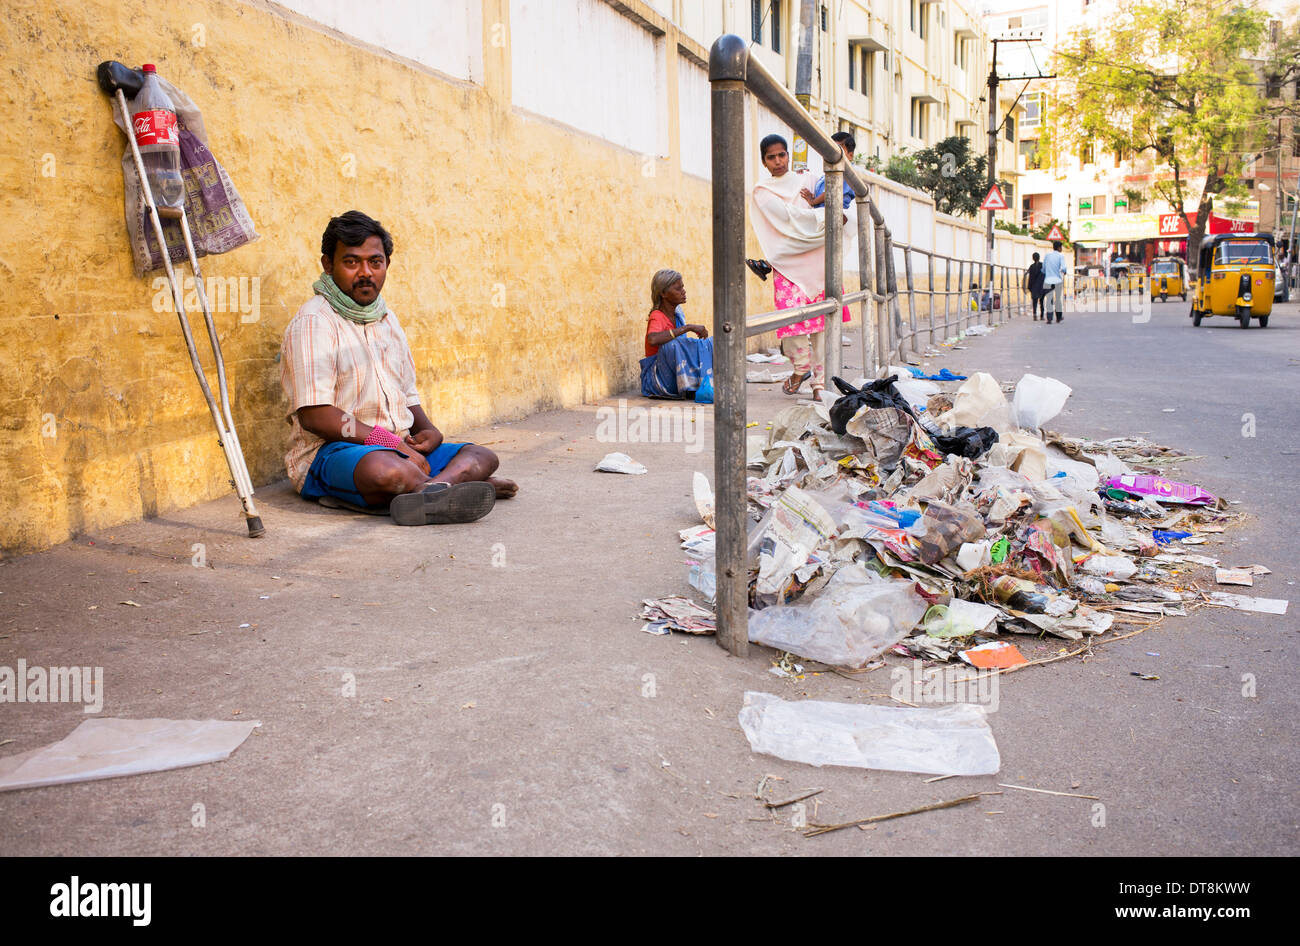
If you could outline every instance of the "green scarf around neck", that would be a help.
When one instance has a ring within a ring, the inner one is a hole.
[[[356,323],[366,324],[381,320],[388,312],[384,299],[380,296],[372,303],[366,306],[359,305],[340,289],[329,274],[322,272],[320,278],[311,285],[315,293],[324,296],[336,313],[342,317]]]

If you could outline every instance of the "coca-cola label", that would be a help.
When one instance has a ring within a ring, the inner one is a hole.
[[[133,117],[133,122],[137,145],[146,146],[161,144],[179,144],[179,138],[176,115],[167,109],[152,109],[136,113]]]

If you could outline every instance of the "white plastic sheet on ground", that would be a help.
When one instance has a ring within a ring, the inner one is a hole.
[[[820,701],[784,701],[770,694],[748,691],[738,719],[753,751],[815,766],[832,765],[944,775],[993,775],[1000,769],[1000,755],[982,707],[964,702],[931,709],[840,704]]]
[[[254,721],[139,719],[96,718],[82,722],[69,736],[51,745],[0,759],[0,791],[37,787],[161,771],[224,760],[242,743],[259,723]]]

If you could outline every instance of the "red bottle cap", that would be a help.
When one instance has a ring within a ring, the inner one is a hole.
[[[144,64],[142,67],[143,72],[149,74],[149,73],[156,74],[156,68],[154,64]]]

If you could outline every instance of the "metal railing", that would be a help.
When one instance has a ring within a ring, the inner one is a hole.
[[[865,181],[844,159],[839,145],[817,125],[799,102],[749,53],[749,44],[736,35],[721,36],[710,52],[713,198],[714,408],[717,641],[733,655],[747,654],[748,588],[746,470],[746,339],[814,317],[836,315],[826,321],[825,365],[827,378],[842,372],[841,307],[857,304],[860,312],[862,363],[868,376],[922,340],[934,344],[977,321],[1008,318],[1012,308],[1023,314],[1028,300],[1019,271],[1010,266],[957,258],[896,242]],[[751,92],[820,154],[825,164],[825,301],[749,317],[746,310],[744,121],[746,91]],[[841,199],[845,179],[856,194],[860,290],[844,293]],[[897,276],[896,250],[902,252],[907,312],[905,321]],[[926,287],[915,287],[914,255],[925,256]],[[940,260],[944,268],[943,288],[934,287]],[[926,299],[926,319],[919,320],[917,298]],[[936,298],[943,298],[942,319],[938,321]],[[986,310],[979,303],[987,291],[990,305]],[[992,308],[994,292],[1000,295],[1000,308]],[[965,288],[968,278],[979,290]]]

